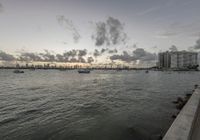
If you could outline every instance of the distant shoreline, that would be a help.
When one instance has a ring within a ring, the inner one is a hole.
[[[132,70],[142,70],[157,71],[162,71],[173,72],[180,71],[178,72],[183,71],[198,71],[200,70],[193,69],[187,70],[189,69],[165,69],[149,68],[67,68],[51,67],[47,68],[39,67],[34,68],[32,67],[17,67],[19,68],[15,67],[0,67],[0,69],[20,69],[35,70],[77,70],[82,69],[97,70],[118,70],[116,71],[129,70],[127,71]]]

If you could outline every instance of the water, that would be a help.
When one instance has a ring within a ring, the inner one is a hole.
[[[0,70],[0,140],[7,140],[146,140],[153,139],[158,135],[166,132],[173,120],[171,117],[176,111],[175,106],[171,102],[179,96],[184,96],[185,93],[192,90],[195,84],[200,84],[200,73],[196,72],[175,72],[170,74],[169,72],[155,72],[151,71],[147,74],[143,71],[123,71],[119,72],[113,71],[92,71],[91,74],[79,74],[75,71],[38,70],[34,71],[25,70],[25,74],[15,74],[10,70]]]

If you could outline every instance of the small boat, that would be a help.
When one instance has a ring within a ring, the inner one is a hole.
[[[147,71],[146,69],[145,73],[149,73],[148,69]]]
[[[15,73],[19,74],[20,73],[24,73],[24,71],[16,69],[17,70],[12,71]]]
[[[78,70],[78,73],[82,73],[89,74],[90,72],[90,70],[86,69],[81,69],[83,70]]]

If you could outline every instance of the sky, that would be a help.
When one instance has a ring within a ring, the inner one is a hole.
[[[145,53],[148,57],[140,59],[144,61],[144,60],[152,58],[155,53],[168,50],[172,46],[179,50],[186,50],[197,45],[199,45],[197,40],[200,38],[200,7],[200,0],[33,0],[0,0],[0,51],[12,54],[19,54],[27,52],[38,53],[44,52],[45,49],[47,53],[61,54],[72,49],[79,50],[87,49],[87,56],[98,57],[93,55],[96,48],[101,53],[103,48],[108,52],[113,50],[117,50],[116,54],[112,52],[110,58],[124,60],[128,57],[135,62],[141,57],[141,53]],[[98,55],[104,60],[109,55],[103,55],[103,53]]]

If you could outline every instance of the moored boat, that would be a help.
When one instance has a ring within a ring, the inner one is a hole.
[[[24,73],[24,71],[16,69],[16,70],[13,71],[13,72],[18,74],[19,73]]]
[[[90,72],[90,70],[86,69],[85,69],[78,70],[78,73],[82,73],[89,74]]]

